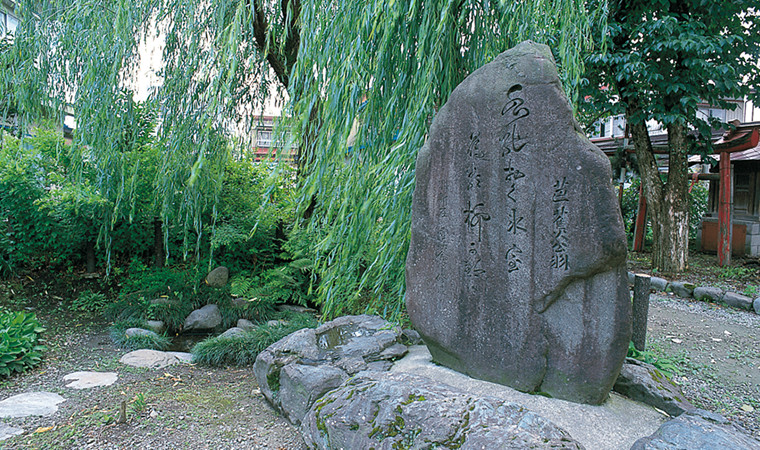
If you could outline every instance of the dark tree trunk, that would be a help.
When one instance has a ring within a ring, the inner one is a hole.
[[[90,274],[95,272],[96,264],[95,243],[92,236],[88,234],[86,240],[85,248],[86,254],[86,273]]]
[[[164,245],[163,238],[163,224],[162,220],[158,217],[154,217],[153,225],[154,231],[154,241],[153,245],[154,249],[154,267],[160,268],[164,267],[165,259]]]

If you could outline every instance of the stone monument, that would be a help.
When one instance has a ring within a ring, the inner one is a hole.
[[[612,188],[610,162],[584,135],[563,92],[549,47],[525,41],[469,75],[456,89],[434,118],[428,139],[417,159],[412,219],[412,237],[406,266],[407,306],[411,321],[429,348],[435,362],[480,379],[507,385],[524,392],[534,392],[581,403],[600,404],[607,398],[625,358],[631,333],[631,309],[625,264],[626,241],[617,199]]]

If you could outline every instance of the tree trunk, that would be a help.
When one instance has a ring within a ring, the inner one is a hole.
[[[90,274],[95,272],[96,266],[95,243],[92,237],[88,233],[86,240],[86,273]]]
[[[686,126],[682,124],[672,124],[668,126],[669,160],[667,182],[664,183],[655,159],[645,120],[629,120],[635,117],[642,117],[635,100],[629,100],[626,113],[637,158],[645,196],[652,219],[653,239],[652,266],[661,272],[670,273],[682,272],[686,269],[688,256],[688,215],[689,211],[688,198],[688,143],[686,137]]]
[[[153,225],[154,231],[154,267],[159,268],[164,267],[165,259],[163,236],[163,223],[159,217],[154,217]]]

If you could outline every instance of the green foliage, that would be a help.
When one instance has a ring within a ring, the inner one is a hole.
[[[243,366],[253,364],[258,354],[272,344],[292,333],[303,328],[314,328],[317,324],[313,316],[302,314],[293,314],[285,317],[286,322],[273,326],[263,324],[244,334],[230,337],[215,337],[207,339],[195,345],[192,349],[193,358],[194,362],[210,366]]]
[[[132,350],[144,349],[165,350],[170,346],[171,342],[167,336],[153,333],[142,335],[126,336],[125,331],[130,328],[144,328],[145,324],[142,320],[129,320],[116,322],[110,328],[109,334],[116,345],[122,348],[126,348]]]
[[[78,297],[72,302],[72,309],[93,314],[101,314],[110,302],[104,294],[87,290],[80,293]]]
[[[4,311],[0,309],[0,376],[9,376],[14,373],[20,373],[34,367],[40,363],[45,346],[39,345],[40,335],[45,330],[37,320],[34,314]]]
[[[651,350],[640,351],[636,349],[632,341],[629,344],[627,356],[652,365],[654,366],[662,372],[670,379],[675,374],[680,374],[680,369],[676,363],[676,362],[668,358],[661,357]]]

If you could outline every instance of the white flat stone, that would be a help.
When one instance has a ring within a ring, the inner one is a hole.
[[[563,400],[522,393],[505,386],[475,379],[442,366],[432,363],[429,351],[424,345],[410,347],[408,355],[396,362],[390,371],[421,375],[479,396],[492,397],[520,404],[562,428],[588,449],[603,450],[629,449],[636,440],[654,433],[668,418],[651,407],[628,399],[612,392],[606,402],[598,406],[579,404]]]
[[[16,417],[39,416],[48,416],[54,414],[58,409],[57,405],[66,399],[57,394],[48,392],[31,392],[16,395],[8,398],[0,402],[0,417]]]
[[[109,386],[115,383],[118,377],[117,373],[113,372],[74,372],[63,377],[64,381],[71,381],[66,387],[77,389],[84,389],[102,386]]]
[[[125,354],[120,360],[121,363],[131,366],[156,369],[166,367],[170,365],[179,363],[180,361],[177,356],[161,351],[142,349]]]
[[[4,440],[9,438],[23,433],[23,429],[10,426],[0,422],[0,441]]]
[[[185,363],[192,363],[193,356],[192,353],[184,352],[175,352],[169,351],[171,352],[165,352],[170,355],[174,356],[179,359],[180,362]]]

